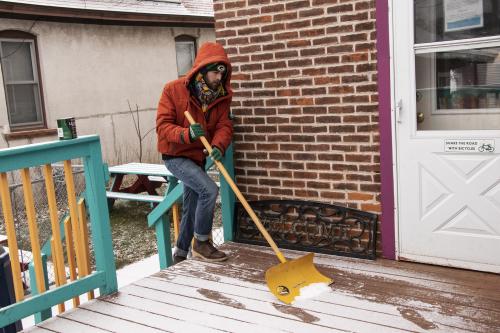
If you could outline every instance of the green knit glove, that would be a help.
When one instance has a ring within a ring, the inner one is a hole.
[[[212,147],[212,151],[210,155],[212,159],[216,161],[220,161],[222,157],[222,153],[220,149],[214,146]]]
[[[197,139],[202,136],[205,136],[205,133],[201,125],[202,124],[196,123],[191,125],[190,124],[189,133],[190,141],[193,142]]]

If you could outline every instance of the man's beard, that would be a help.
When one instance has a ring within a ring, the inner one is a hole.
[[[207,82],[208,87],[213,90],[215,90],[213,91],[217,90],[220,84],[220,81],[216,81],[218,82]]]

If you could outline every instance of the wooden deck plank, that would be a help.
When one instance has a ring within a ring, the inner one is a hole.
[[[217,332],[221,331],[250,333],[301,332],[451,332],[500,332],[500,275],[445,268],[419,264],[379,260],[373,261],[316,254],[315,263],[320,271],[336,280],[331,291],[314,298],[288,305],[279,302],[269,291],[264,281],[264,272],[278,262],[270,248],[230,243],[222,247],[230,256],[228,261],[220,263],[207,263],[194,260],[188,260],[120,289],[118,293],[95,300],[27,331],[32,333],[53,332],[196,332],[200,331]],[[296,258],[304,252],[284,250],[286,258]]]
[[[475,290],[468,290],[467,294],[457,294],[433,289],[434,284],[431,287],[416,285],[411,282],[393,279],[393,275],[381,276],[347,270],[338,269],[338,262],[344,259],[331,256],[329,261],[317,266],[323,273],[336,279],[334,288],[347,294],[381,303],[395,304],[404,308],[410,306],[421,310],[429,309],[447,315],[453,314],[468,320],[500,327],[500,276],[495,276],[496,283],[487,284],[487,296],[480,297]],[[263,274],[274,259],[273,253],[267,248],[263,251],[262,247],[241,247],[230,245],[226,247],[232,251],[232,260],[237,263],[229,263],[233,268],[238,267],[243,268],[232,273],[223,273],[227,275],[231,274],[239,279],[252,279]],[[286,254],[290,258],[303,254],[300,252],[287,250]],[[468,272],[472,275],[478,273],[478,278],[484,277],[483,273],[475,272]],[[213,270],[222,269],[223,264]],[[254,269],[254,273],[249,272]]]
[[[317,317],[319,313],[340,316],[381,325],[391,326],[403,330],[422,331],[422,328],[404,317],[401,312],[405,312],[409,315],[407,307],[375,303],[368,300],[360,299],[337,292],[334,287],[331,293],[321,295],[313,300],[298,303],[295,307],[289,309],[275,300],[265,285],[259,285],[254,289],[244,288],[253,284],[232,278],[228,278],[221,269],[219,274],[203,272],[203,267],[196,267],[188,266],[195,270],[194,274],[204,275],[203,279],[191,277],[193,272],[185,272],[181,269],[174,272],[170,270],[162,272],[149,279],[165,279],[170,283],[208,289],[212,291],[222,293],[227,289],[226,285],[232,286],[230,293],[223,295],[234,300],[243,297],[256,300],[264,300],[272,302],[274,306],[278,305],[280,310],[300,313],[295,308],[301,309]],[[438,326],[447,327],[456,331],[487,331],[488,327],[458,319],[451,319],[447,316],[437,314],[432,311],[419,311],[419,313],[412,312],[412,314],[422,317],[420,325],[424,322],[430,323],[434,323]],[[156,282],[144,279],[135,283],[136,285],[155,286],[154,288],[164,288]]]
[[[40,324],[28,332],[33,333],[40,333],[48,331],[52,332],[63,333],[73,332],[86,333],[98,333],[111,332],[113,331],[101,329],[92,325],[69,319],[64,317],[56,316]],[[69,311],[75,311],[74,309]]]
[[[81,307],[75,310],[77,311],[71,311],[58,316],[64,318],[71,320],[80,322],[80,323],[117,333],[129,333],[134,332],[149,333],[172,332],[166,329],[162,330],[151,327],[148,325],[142,325],[132,321],[136,318],[130,318],[125,320],[117,317],[119,314],[114,314],[113,316],[107,315],[92,311],[86,308]]]
[[[394,280],[403,281],[447,291],[451,289],[457,293],[461,293],[468,296],[471,293],[483,295],[487,297],[493,297],[498,300],[500,297],[500,276],[496,274],[480,272],[437,266],[381,259],[373,260],[356,259],[347,257],[335,256],[320,254],[315,254],[315,263],[324,266],[334,268],[348,272],[363,273],[363,274],[384,277],[389,277]],[[275,256],[270,248],[250,245],[245,245],[245,253],[251,256],[257,254],[266,254],[271,258]],[[234,251],[238,256],[244,253],[239,249],[240,244],[228,243],[224,247],[230,252]],[[304,255],[304,252],[290,250],[286,250],[287,256],[292,259]],[[274,265],[270,261],[268,265]],[[492,290],[496,295],[492,296]]]
[[[333,306],[325,313],[324,304],[311,301],[303,302],[299,305],[291,306],[277,302],[268,291],[251,289],[232,285],[226,281],[215,282],[190,278],[185,276],[179,275],[167,281],[159,281],[155,279],[144,279],[133,285],[141,286],[169,294],[173,293],[194,299],[207,299],[217,302],[222,299],[227,305],[241,307],[256,312],[264,312],[269,315],[308,322],[313,325],[319,325],[346,330],[352,329],[357,332],[372,332],[376,331],[393,332],[400,332],[404,330],[408,332],[421,332],[420,327],[399,317],[372,313],[370,311],[344,308],[340,306]]]
[[[346,330],[339,329],[335,327],[331,327],[316,325],[294,318],[290,318],[277,317],[266,313],[271,310],[272,306],[264,308],[262,312],[258,312],[246,309],[244,305],[233,302],[229,299],[221,303],[201,297],[194,298],[189,296],[182,295],[182,293],[169,293],[156,289],[146,288],[134,285],[125,287],[121,290],[122,292],[144,297],[153,300],[170,304],[180,304],[193,310],[200,312],[207,312],[216,316],[230,318],[244,322],[254,324],[258,326],[257,331],[261,328],[268,328],[276,330],[282,330],[290,332],[345,332]],[[231,331],[238,332],[238,328]]]
[[[185,320],[176,319],[169,316],[164,311],[164,316],[151,312],[155,310],[154,306],[150,308],[138,309],[138,304],[144,304],[144,299],[140,298],[133,299],[127,299],[128,302],[124,302],[120,304],[114,302],[111,300],[121,297],[123,293],[118,293],[110,297],[106,297],[106,301],[99,301],[82,305],[81,307],[88,310],[99,313],[103,315],[114,316],[121,319],[133,321],[138,324],[145,325],[162,330],[168,328],[168,331],[173,332],[179,332],[185,330],[189,332],[195,332],[199,331],[208,332],[223,332],[223,331],[205,326],[192,323]],[[156,304],[157,306],[162,304]]]
[[[145,298],[144,295],[138,296],[121,292],[117,297],[108,297],[104,298],[105,301],[119,305],[136,308],[163,316],[174,318],[182,322],[184,326],[175,332],[183,332],[190,327],[190,325],[204,326],[203,331],[213,330],[209,327],[216,327],[220,330],[230,332],[235,331],[244,333],[248,332],[251,333],[255,332],[266,333],[287,332],[282,330],[277,330],[259,326],[251,323],[243,322],[241,320],[218,316],[204,311],[193,310],[188,307],[189,300],[182,303],[170,304],[168,297],[159,301]],[[189,332],[196,332],[193,330],[187,330]],[[186,321],[191,320],[191,322]]]
[[[495,278],[496,282],[482,288],[482,293],[479,289],[466,287],[460,288],[458,284],[453,289],[437,282],[423,281],[413,278],[401,278],[401,275],[391,274],[359,272],[349,269],[345,270],[341,268],[338,257],[331,257],[327,262],[324,258],[315,258],[315,263],[327,276],[340,276],[343,278],[336,281],[342,283],[337,285],[345,285],[349,284],[349,288],[354,289],[360,289],[365,287],[360,283],[364,281],[369,281],[376,284],[381,287],[389,282],[394,286],[412,287],[407,289],[412,289],[420,292],[429,291],[432,296],[438,291],[440,297],[443,297],[452,303],[456,303],[467,306],[471,304],[475,307],[482,309],[500,309],[500,275]],[[245,264],[237,266],[247,269],[255,269],[263,272],[268,268],[277,263],[277,260],[271,252],[262,252],[257,249],[251,249],[245,248],[245,251],[240,251],[233,253],[233,260]],[[288,258],[294,258],[298,256],[295,253]],[[407,290],[408,293],[412,294],[412,290]],[[470,272],[475,273],[483,274],[477,272]]]

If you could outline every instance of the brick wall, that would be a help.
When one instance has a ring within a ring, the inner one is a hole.
[[[380,213],[380,186],[375,17],[375,1],[335,0],[249,0],[227,1],[215,0],[216,39],[225,47],[233,65],[232,85],[235,93],[232,108],[235,119],[235,163],[238,186],[251,199],[304,199],[341,204],[367,211]]]

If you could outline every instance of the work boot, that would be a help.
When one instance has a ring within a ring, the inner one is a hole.
[[[192,250],[193,257],[198,257],[205,261],[212,262],[218,262],[227,260],[227,257],[225,253],[216,249],[212,244],[211,240],[204,241],[200,241],[195,238]]]
[[[186,258],[186,257],[175,255],[173,255],[173,265],[177,264],[187,259]]]

